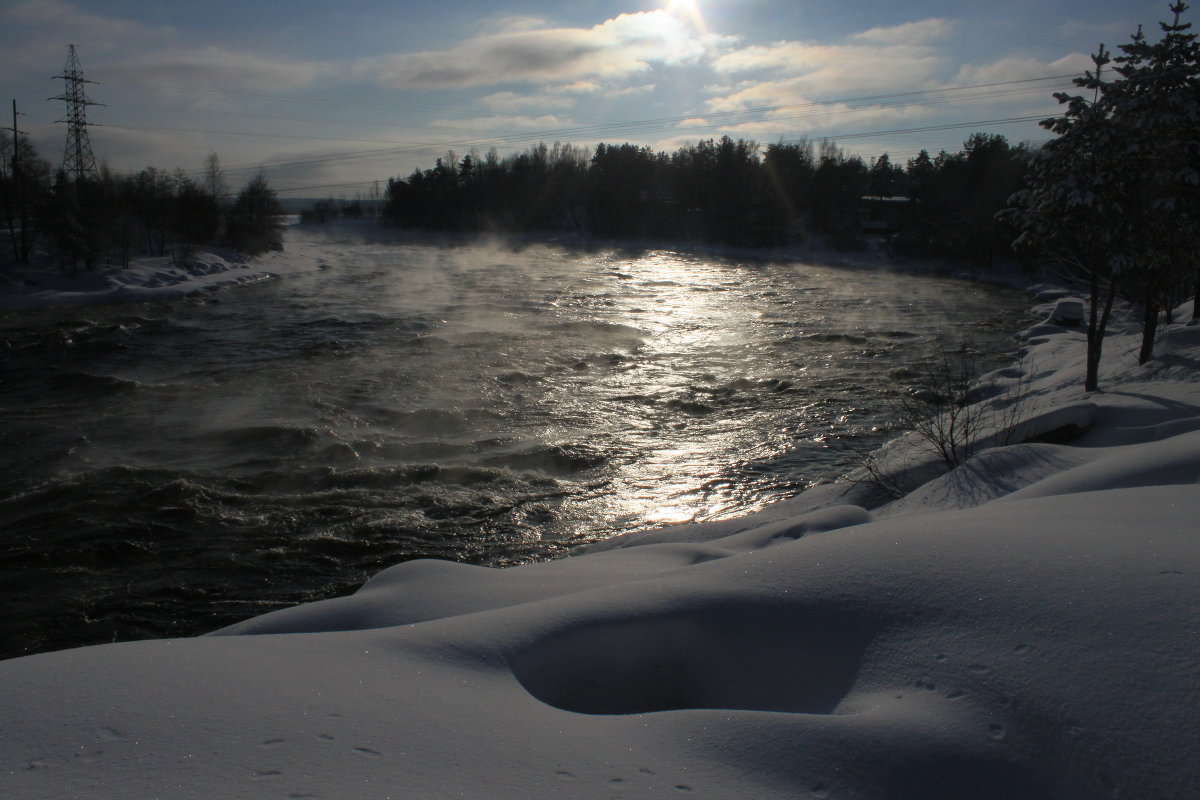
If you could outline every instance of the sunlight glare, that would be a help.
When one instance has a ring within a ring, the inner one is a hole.
[[[700,10],[698,0],[668,0],[664,7],[669,14],[687,21],[702,37],[708,34],[707,26]]]

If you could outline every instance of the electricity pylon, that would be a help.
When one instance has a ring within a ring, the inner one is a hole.
[[[90,105],[104,105],[88,99],[85,90],[85,84],[96,82],[84,78],[75,45],[71,43],[64,72],[52,79],[63,79],[65,83],[64,94],[49,99],[67,102],[67,118],[57,122],[65,122],[68,126],[62,169],[79,180],[87,176],[95,176],[97,172],[88,132],[89,124],[86,119],[86,107]]]

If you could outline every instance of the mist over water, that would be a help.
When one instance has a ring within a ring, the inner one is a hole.
[[[940,334],[968,338],[1003,358],[1027,304],[1020,292],[952,279],[652,251],[578,251],[557,247],[436,246],[328,240],[324,270],[171,303],[1,314],[0,600],[6,610],[0,657],[123,638],[196,634],[281,606],[349,592],[383,566],[429,556],[498,566],[552,557],[579,543],[659,524],[744,514],[854,468],[863,454],[893,435],[884,397],[897,385],[891,374],[922,356]]]

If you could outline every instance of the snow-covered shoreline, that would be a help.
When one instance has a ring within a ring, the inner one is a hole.
[[[276,278],[282,274],[315,270],[322,264],[319,251],[300,243],[286,251],[254,257],[237,252],[215,248],[200,249],[183,260],[169,256],[136,258],[126,268],[108,267],[92,271],[80,270],[72,275],[56,267],[8,268],[0,271],[0,312],[163,301],[194,294],[217,291]]]
[[[1200,617],[1200,491],[1200,326],[1171,325],[1160,339],[1156,360],[1138,367],[1136,331],[1116,329],[1106,342],[1100,393],[1082,392],[1083,332],[1047,321],[1025,332],[1021,362],[984,378],[996,387],[1019,386],[1028,404],[1021,414],[994,419],[1027,426],[1015,443],[992,448],[888,504],[866,509],[870,479],[829,483],[751,517],[670,528],[615,540],[564,560],[498,570],[426,559],[384,569],[353,596],[277,611],[201,638],[108,645],[0,661],[5,724],[0,728],[0,792],[7,798],[110,797],[755,797],[1185,798],[1198,796]],[[903,439],[879,456],[889,478],[916,483],[929,473],[928,458]],[[1023,441],[1069,424],[1079,429],[1070,442]]]

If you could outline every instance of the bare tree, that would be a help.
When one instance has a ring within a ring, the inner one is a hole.
[[[217,152],[212,152],[206,157],[201,184],[204,190],[219,203],[223,205],[229,194],[229,189]]]

